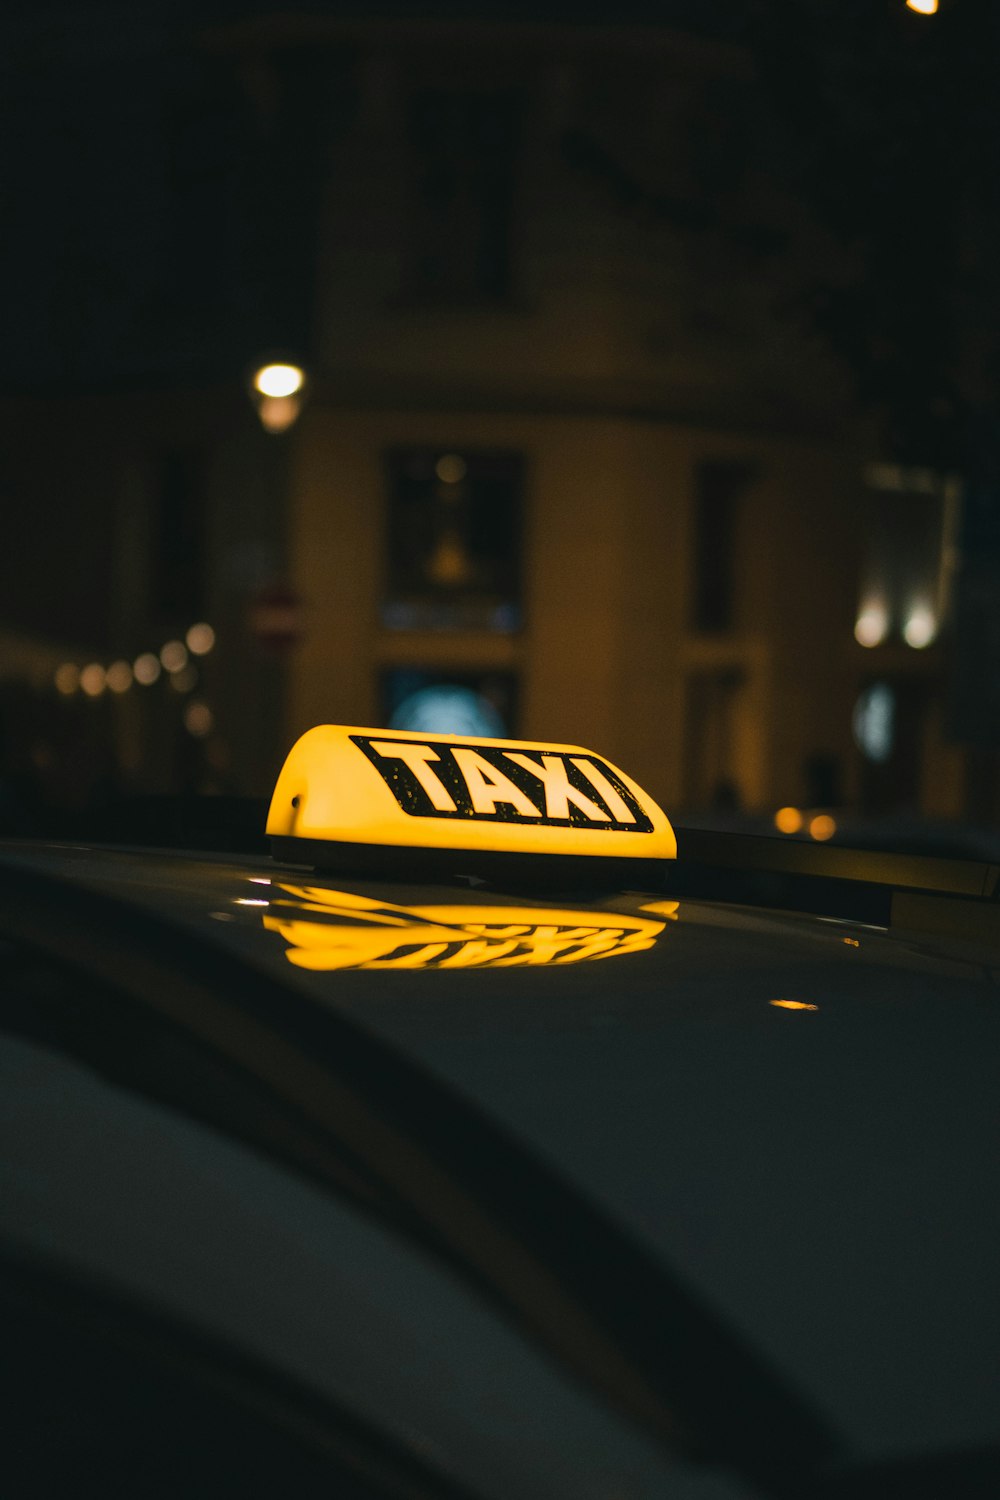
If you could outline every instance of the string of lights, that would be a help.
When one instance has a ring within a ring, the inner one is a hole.
[[[131,661],[123,657],[106,663],[96,659],[83,663],[67,660],[58,665],[52,679],[57,692],[67,698],[79,695],[96,701],[106,693],[123,695],[134,687],[149,688],[164,677],[174,691],[182,695],[190,694],[197,685],[199,675],[194,660],[207,656],[216,644],[216,633],[210,624],[202,621],[191,625],[182,639],[172,638],[163,643],[158,651],[143,651]],[[191,734],[199,738],[211,733],[214,721],[211,709],[201,700],[191,700],[185,706],[183,715],[185,726]]]

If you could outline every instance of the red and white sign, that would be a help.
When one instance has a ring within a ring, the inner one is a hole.
[[[251,601],[248,610],[248,624],[253,635],[264,648],[275,654],[284,654],[298,644],[303,634],[303,606],[301,598],[289,585],[278,582],[262,588]]]

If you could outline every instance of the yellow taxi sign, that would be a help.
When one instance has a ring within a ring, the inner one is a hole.
[[[611,763],[578,746],[325,725],[308,730],[292,748],[279,775],[265,827],[278,857],[329,867],[384,865],[389,850],[438,856],[471,855],[466,873],[473,873],[483,857],[530,857],[532,861],[657,861],[676,858],[676,840],[666,815],[640,787]]]

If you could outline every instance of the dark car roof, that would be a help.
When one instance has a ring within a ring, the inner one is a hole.
[[[996,1440],[996,1385],[1000,1324],[994,1262],[1000,1224],[1000,1164],[995,1148],[996,1099],[1000,1097],[998,975],[977,950],[846,923],[638,893],[535,894],[326,877],[256,859],[232,860],[86,848],[22,846],[7,855],[24,869],[49,870],[155,911],[274,974],[324,1007],[350,1015],[466,1096],[590,1197],[701,1295],[806,1397],[859,1458],[965,1448]]]

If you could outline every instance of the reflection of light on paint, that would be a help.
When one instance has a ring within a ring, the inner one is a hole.
[[[826,814],[818,814],[811,819],[808,825],[808,831],[811,837],[818,841],[826,841],[835,835],[837,825],[834,818]]]
[[[861,943],[856,938],[846,937],[842,940],[845,945],[848,945],[859,949]]]
[[[792,834],[800,831],[803,825],[803,817],[799,809],[791,806],[781,807],[775,814],[774,819],[775,826],[782,834]]]
[[[656,903],[660,920],[614,912],[534,906],[522,908],[473,904],[407,907],[328,888],[277,885],[267,914],[260,916],[265,929],[281,936],[287,945],[285,958],[296,967],[316,971],[348,969],[455,969],[560,966],[639,954],[652,948],[676,914],[677,902]],[[254,905],[244,898],[237,904]]]
[[[640,908],[641,911],[665,917],[669,920],[677,920],[679,907],[679,901],[657,901],[648,903],[643,903]]]
[[[406,698],[392,715],[389,728],[424,733],[437,733],[493,737],[503,737],[504,726],[499,714],[489,701],[469,688],[457,685],[442,684],[422,689]]]
[[[819,1007],[815,1004],[787,999],[774,999],[768,1002],[771,1006],[788,1010],[799,1011],[818,1011]]]
[[[854,631],[855,637],[859,644],[867,648],[872,648],[882,643],[887,635],[889,622],[887,609],[880,600],[874,599],[865,602],[857,618]]]
[[[894,748],[895,724],[895,694],[888,684],[877,682],[865,689],[857,699],[852,718],[853,736],[858,747],[869,760],[881,765],[888,760]]]
[[[216,638],[213,628],[205,622],[198,622],[190,627],[185,638],[187,647],[192,654],[200,656],[209,653],[214,647]]]
[[[248,877],[248,883],[270,886],[272,881],[267,877]]]
[[[150,685],[158,679],[161,673],[161,668],[159,660],[151,651],[139,656],[133,664],[133,672],[136,681],[144,686]]]
[[[444,454],[437,462],[435,466],[435,472],[438,479],[445,484],[458,484],[465,478],[467,471],[467,463],[457,454]]]
[[[937,632],[937,621],[933,612],[926,604],[915,604],[909,613],[903,627],[903,635],[907,644],[914,649],[922,649],[931,644]]]
[[[235,898],[234,904],[250,907],[266,907],[270,905],[269,901],[265,899],[249,898]]]
[[[65,696],[72,695],[80,685],[80,670],[74,663],[63,663],[57,669],[54,680],[58,691]]]
[[[106,685],[106,676],[104,668],[98,663],[89,663],[82,671],[80,677],[80,684],[84,692],[91,697],[97,697],[103,692]]]

